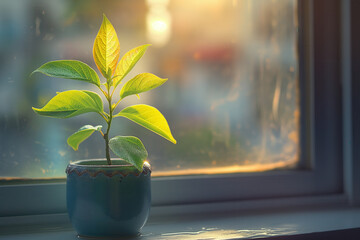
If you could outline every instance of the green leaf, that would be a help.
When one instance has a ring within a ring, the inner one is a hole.
[[[109,79],[115,71],[118,62],[120,51],[120,44],[118,39],[117,34],[113,26],[104,14],[103,17],[103,21],[94,42],[93,49],[93,54],[94,60],[98,68],[101,73],[105,78]]]
[[[103,110],[103,103],[100,96],[96,93],[91,91],[83,90],[81,91],[89,95],[94,101],[96,105],[97,109],[101,109],[101,113]]]
[[[116,68],[114,75],[113,84],[115,88],[119,85],[122,80],[132,69],[144,54],[146,50],[151,44],[146,44],[141,46],[140,46],[133,49],[126,53],[121,59]]]
[[[84,81],[100,86],[100,81],[98,76],[95,71],[91,67],[84,63],[80,61],[72,60],[60,60],[58,61],[53,61],[46,63],[37,69],[32,73],[39,72],[51,77],[79,80]]]
[[[103,112],[103,106],[102,101],[99,95],[93,92],[81,90],[69,90],[71,91],[60,92],[55,96],[41,109],[33,107],[33,110],[40,115],[57,118],[68,118],[76,116],[84,113],[91,112],[96,112],[100,113]]]
[[[100,125],[93,127],[95,126],[88,125],[84,125],[86,126],[81,127],[78,131],[71,135],[67,140],[68,145],[72,147],[75,151],[77,151],[80,143],[87,139],[89,137],[96,131],[101,131],[102,126]]]
[[[167,122],[165,118],[157,109],[153,107],[148,105],[141,104],[139,105],[135,105],[128,107],[124,109],[114,116],[115,117],[121,116],[127,118],[144,127],[158,134],[168,140],[176,144],[176,140],[173,137]]]
[[[148,155],[148,154],[145,148],[140,139],[137,138],[132,136],[117,136],[111,139],[110,138],[109,145],[111,150],[119,157],[133,165],[140,171],[142,171],[143,165]]]
[[[160,86],[167,81],[167,79],[163,79],[156,76],[150,73],[141,73],[143,74],[139,74],[127,82],[122,88],[120,92],[120,98],[122,99],[129,95],[138,94],[143,92],[148,91],[157,87]]]

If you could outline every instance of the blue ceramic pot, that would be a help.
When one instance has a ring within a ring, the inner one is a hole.
[[[66,170],[67,176],[67,206],[70,220],[73,226],[80,236],[99,237],[119,237],[139,235],[141,229],[144,225],[148,217],[151,203],[151,199],[150,178],[151,172],[149,164],[145,162],[142,173],[134,167],[121,160],[112,160],[113,165],[107,165],[106,160],[83,160],[69,164]]]

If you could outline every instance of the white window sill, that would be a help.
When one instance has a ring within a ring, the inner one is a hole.
[[[293,237],[297,235],[312,233],[325,233],[330,231],[347,230],[340,233],[347,235],[345,239],[349,240],[354,239],[358,239],[358,235],[352,238],[352,234],[360,234],[360,208],[352,208],[337,205],[329,207],[294,207],[290,209],[279,211],[253,211],[242,211],[234,213],[220,213],[198,214],[173,215],[170,217],[158,216],[152,217],[142,231],[142,237],[138,239],[148,240],[159,239],[177,239],[184,240],[207,239],[253,239],[258,238],[265,239],[273,237],[285,236],[289,236]],[[34,239],[39,240],[45,239],[60,240],[67,240],[78,239],[75,232],[67,221],[67,214],[58,214],[38,217],[13,217],[0,219],[0,239],[13,240],[30,240]],[[314,235],[304,235],[300,238],[294,239],[331,239],[332,234],[340,234],[335,232],[323,238],[321,237],[314,238]],[[45,220],[46,218],[46,223],[40,223],[39,219]],[[18,224],[19,220],[23,224]]]

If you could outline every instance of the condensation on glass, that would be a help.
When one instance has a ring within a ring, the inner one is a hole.
[[[101,158],[105,157],[104,142],[100,134],[91,136],[75,153],[66,143],[67,137],[85,124],[105,124],[102,118],[92,113],[65,120],[40,117],[32,111],[31,106],[41,107],[58,91],[73,89],[83,89],[98,90],[83,82],[61,79],[54,79],[38,74],[28,76],[32,71],[47,61],[62,59],[75,59],[83,61],[96,68],[92,58],[92,45],[102,20],[102,12],[106,14],[116,28],[121,46],[121,54],[139,45],[147,43],[153,44],[139,63],[132,71],[127,79],[143,72],[150,72],[162,77],[169,78],[168,82],[159,88],[142,94],[140,100],[134,96],[126,98],[120,108],[134,104],[144,103],[157,107],[166,117],[178,144],[174,145],[151,132],[125,119],[115,118],[112,129],[112,135],[133,135],[139,137],[147,148],[154,176],[262,171],[283,168],[295,168],[299,160],[299,121],[297,35],[297,6],[295,0],[162,0],[132,1],[65,1],[5,0],[0,3],[0,176],[4,178],[34,178],[65,177],[64,170],[69,161],[88,158]]]

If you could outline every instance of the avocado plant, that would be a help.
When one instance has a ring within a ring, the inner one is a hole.
[[[67,139],[67,143],[76,151],[81,143],[89,137],[95,132],[99,132],[105,140],[105,148],[107,164],[111,165],[110,149],[119,157],[131,164],[141,171],[148,154],[142,142],[137,138],[133,136],[115,136],[109,140],[110,129],[114,118],[120,117],[124,117],[154,132],[175,144],[177,143],[171,132],[165,117],[155,108],[148,105],[140,104],[127,107],[116,113],[115,112],[118,105],[125,97],[135,95],[139,98],[140,93],[153,89],[160,86],[168,80],[160,78],[150,73],[142,73],[137,75],[125,83],[120,90],[120,98],[117,102],[113,102],[113,97],[118,87],[123,81],[126,76],[144,54],[150,44],[146,44],[135,48],[129,51],[118,61],[120,57],[120,46],[116,31],[105,15],[103,15],[103,21],[99,31],[95,39],[93,47],[93,55],[96,66],[106,81],[101,82],[99,77],[95,70],[83,62],[75,60],[62,60],[47,62],[32,73],[39,72],[51,77],[84,81],[95,85],[106,98],[109,108],[108,112],[104,111],[103,102],[100,96],[95,92],[84,90],[71,90],[58,93],[42,108],[32,108],[35,112],[43,116],[63,119],[77,116],[85,113],[94,112],[100,115],[105,121],[107,125],[107,129],[103,133],[101,124],[97,126],[85,125]]]

